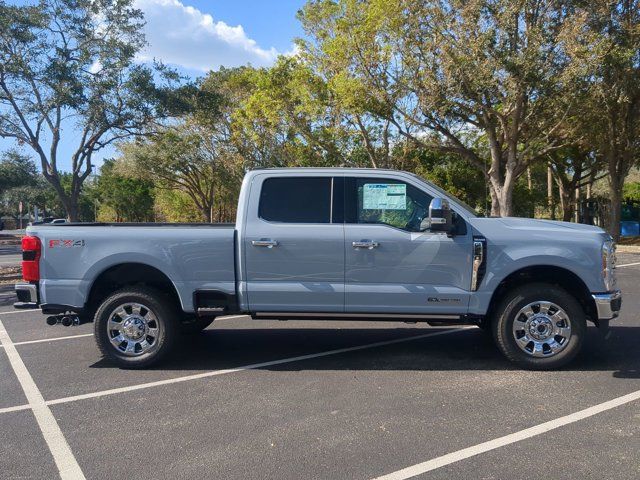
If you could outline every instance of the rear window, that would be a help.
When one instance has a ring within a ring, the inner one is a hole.
[[[267,179],[263,182],[260,196],[259,211],[260,218],[272,222],[295,223],[330,223],[331,195],[331,177],[276,177]]]

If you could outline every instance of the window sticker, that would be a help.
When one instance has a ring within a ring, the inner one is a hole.
[[[363,189],[363,210],[406,210],[406,184],[364,184]]]

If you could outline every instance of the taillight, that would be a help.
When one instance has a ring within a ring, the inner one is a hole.
[[[23,257],[22,266],[22,273],[24,281],[35,282],[40,280],[39,263],[41,252],[41,243],[39,238],[34,236],[26,236],[22,238],[22,253]]]

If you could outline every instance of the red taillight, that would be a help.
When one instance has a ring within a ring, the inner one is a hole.
[[[31,282],[36,282],[40,280],[39,263],[41,252],[41,243],[39,238],[34,236],[26,236],[22,238],[22,250],[23,254],[22,269],[23,280]]]

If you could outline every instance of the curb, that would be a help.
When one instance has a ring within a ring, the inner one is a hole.
[[[616,252],[619,253],[640,253],[640,246],[638,245],[617,245],[616,248]]]

